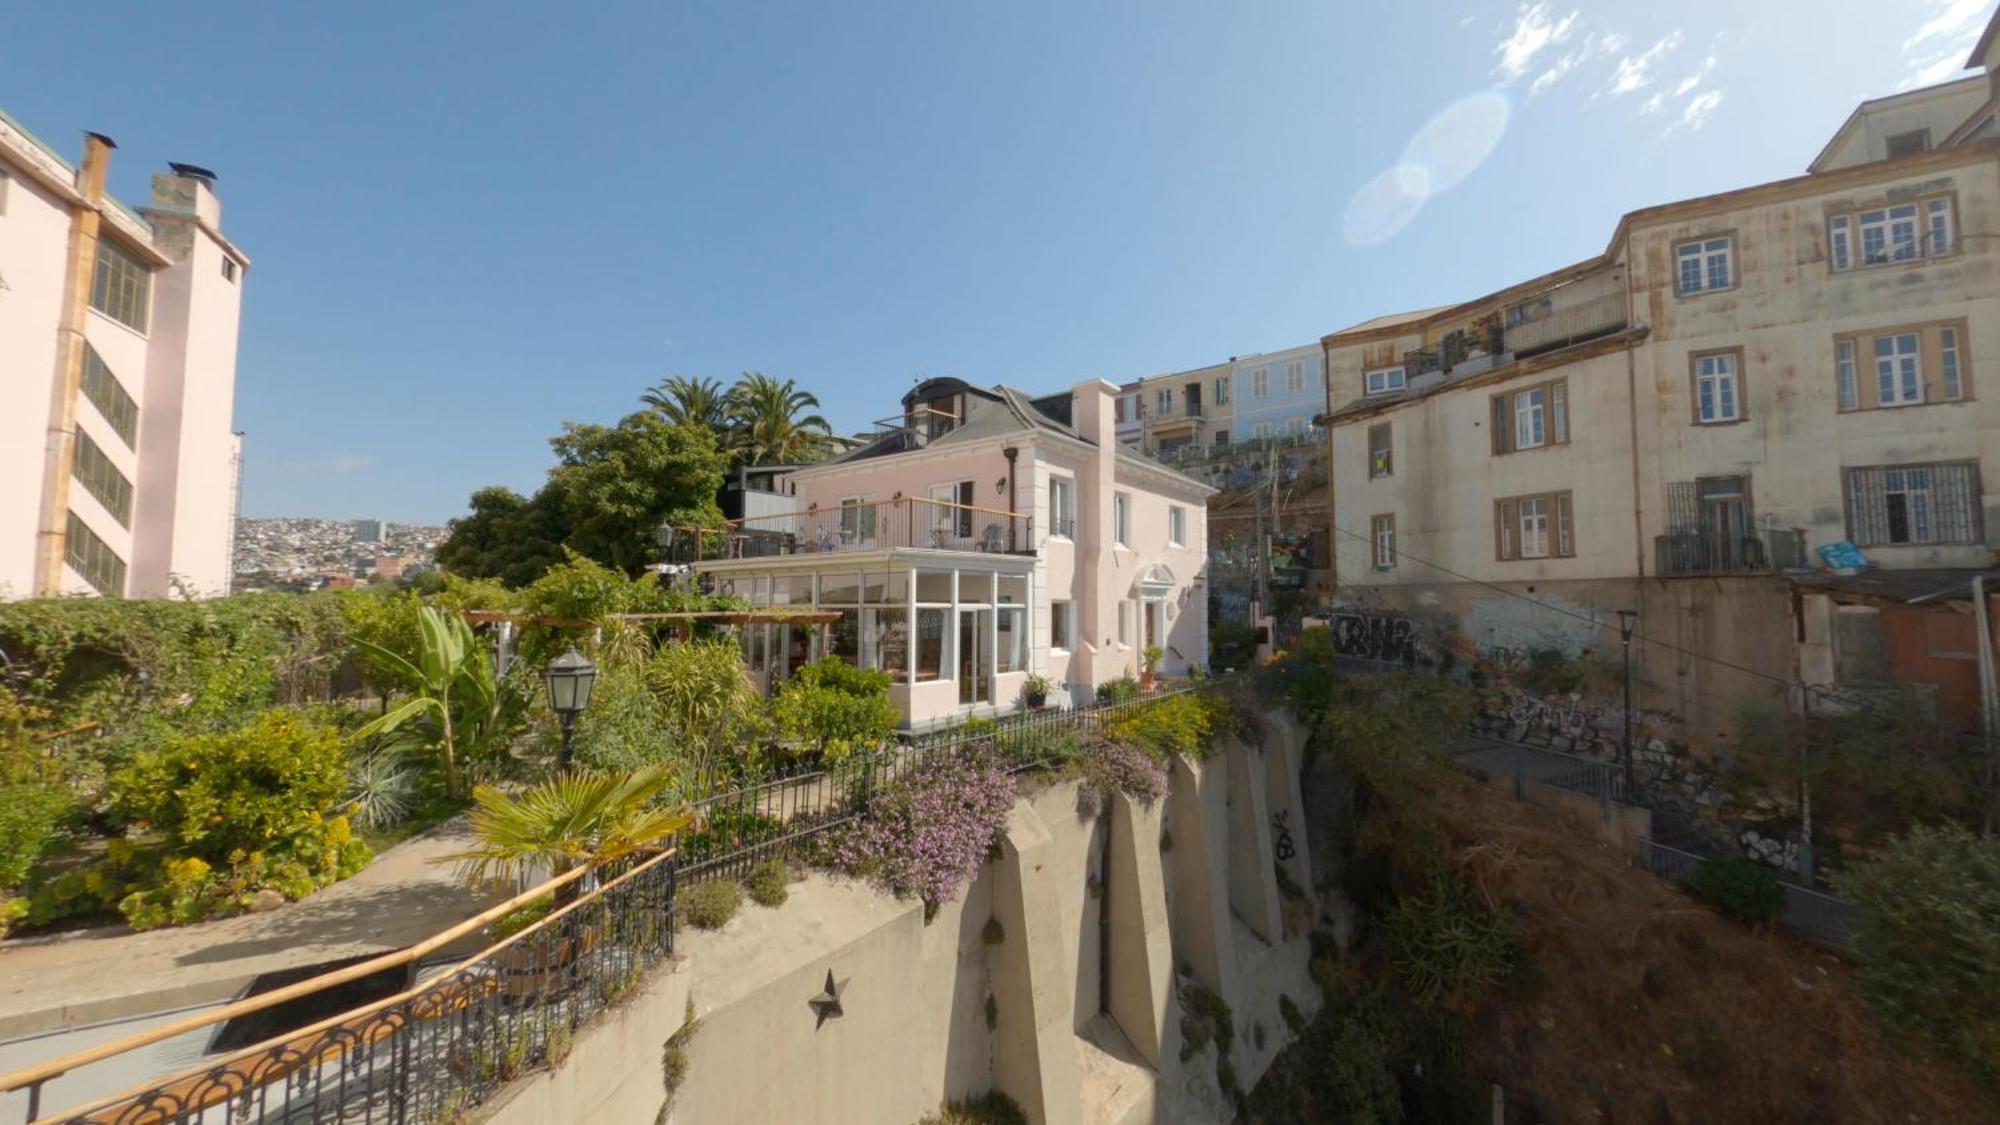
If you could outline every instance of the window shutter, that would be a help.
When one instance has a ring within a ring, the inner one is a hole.
[[[1504,560],[1516,558],[1515,541],[1515,530],[1518,524],[1518,509],[1517,502],[1513,500],[1498,501],[1496,507],[1496,547],[1498,558]]]
[[[1566,444],[1568,440],[1566,397],[1566,380],[1558,380],[1549,384],[1549,397],[1551,416],[1551,436],[1553,444]]]
[[[1494,396],[1491,401],[1492,446],[1494,455],[1509,453],[1512,449],[1511,434],[1511,418],[1508,406],[1508,396],[1503,394]]]
[[[1572,557],[1574,552],[1571,517],[1571,494],[1567,492],[1556,494],[1555,503],[1558,526],[1558,535],[1555,554],[1561,557]]]

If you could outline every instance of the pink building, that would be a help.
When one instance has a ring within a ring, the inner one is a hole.
[[[1116,442],[1115,385],[1093,379],[1064,394],[1033,398],[1007,387],[988,389],[940,377],[913,388],[879,439],[838,459],[792,471],[783,486],[797,491],[794,511],[744,519],[730,537],[729,557],[698,564],[721,592],[744,597],[763,608],[807,607],[840,615],[832,625],[759,624],[744,628],[745,660],[766,688],[805,662],[828,655],[889,673],[894,697],[912,727],[1014,708],[1029,674],[1040,673],[1056,684],[1055,700],[1088,701],[1100,683],[1139,673],[1147,645],[1163,649],[1162,672],[1171,676],[1205,662],[1207,647],[1205,499],[1215,491]]]
[[[212,172],[180,163],[153,179],[151,205],[134,210],[106,192],[105,179],[115,145],[100,134],[87,135],[80,164],[73,164],[0,112],[0,369],[0,572],[0,598],[84,594],[143,597],[225,594],[229,589],[240,447],[232,422],[240,296],[248,259],[222,235]]]

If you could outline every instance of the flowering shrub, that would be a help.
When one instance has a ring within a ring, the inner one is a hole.
[[[1167,794],[1168,773],[1160,761],[1139,747],[1120,743],[1108,743],[1094,746],[1083,756],[1082,769],[1086,785],[1106,796],[1113,792],[1120,793],[1141,803],[1150,804]]]
[[[1216,695],[1203,691],[1178,694],[1147,704],[1108,724],[1104,733],[1108,740],[1139,746],[1157,755],[1184,754],[1200,758],[1210,752],[1214,738],[1234,726],[1234,716],[1228,705]]]
[[[973,875],[1002,831],[1017,793],[1014,780],[990,752],[974,751],[962,754],[935,754],[876,796],[869,815],[860,820],[834,847],[838,863],[894,895],[919,897],[930,909],[951,900]]]
[[[881,671],[853,668],[836,659],[827,659],[801,667],[795,676],[781,686],[773,705],[773,714],[781,734],[786,739],[811,746],[836,762],[856,751],[879,743],[893,731],[902,716],[887,694],[891,679]]]

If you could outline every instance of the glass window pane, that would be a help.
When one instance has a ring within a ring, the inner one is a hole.
[[[937,680],[940,676],[943,660],[943,647],[946,610],[941,608],[921,608],[917,610],[916,663],[914,678],[920,681]]]
[[[855,605],[860,601],[860,576],[850,573],[826,573],[821,576],[821,590],[819,604],[836,606]]]
[[[893,682],[906,682],[909,676],[908,659],[908,611],[900,608],[870,609],[862,610],[862,635],[863,659],[865,666],[887,673]]]
[[[996,609],[996,620],[998,649],[996,671],[1001,673],[1025,670],[1027,665],[1026,658],[1026,606]]]
[[[803,575],[784,575],[774,576],[771,603],[775,605],[789,605],[796,606],[813,604],[813,576],[809,574]]]
[[[998,578],[999,600],[1001,604],[1025,605],[1027,601],[1027,576],[1017,576],[1003,575]]]
[[[865,601],[872,604],[902,605],[907,601],[909,577],[908,572],[866,574],[863,579]]]
[[[958,578],[958,599],[961,604],[992,604],[994,593],[994,575],[989,572],[972,572],[960,571]]]
[[[916,601],[928,603],[948,603],[952,601],[952,574],[948,571],[918,570],[916,582]]]

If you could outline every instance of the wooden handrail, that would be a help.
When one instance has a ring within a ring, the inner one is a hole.
[[[331,986],[422,956],[472,929],[486,925],[594,869],[577,867],[408,949],[233,1004],[206,1017],[196,1017],[79,1052],[0,1078],[0,1092],[9,1092],[60,1076],[68,1070],[199,1028],[212,1023]],[[57,1115],[64,1118],[85,1116],[184,1078],[203,1075],[284,1044],[306,1038],[443,987],[447,982],[570,913],[593,903],[613,889],[676,855],[678,848],[668,848],[586,895],[556,910],[533,924],[453,966],[447,973],[370,1004],[342,1012],[302,1028],[290,1030],[207,1063],[137,1085]]]
[[[367,961],[228,1004],[222,1008],[71,1053],[0,1077],[0,1092],[10,1092],[57,1077],[77,1068],[213,1024],[249,1015],[302,996],[412,962],[462,936],[487,925],[566,884],[582,878],[591,868],[581,866],[556,876],[538,886],[405,949],[393,951]],[[299,1034],[295,1031],[283,1035],[280,1040]],[[343,1012],[342,1019],[355,1014]]]

